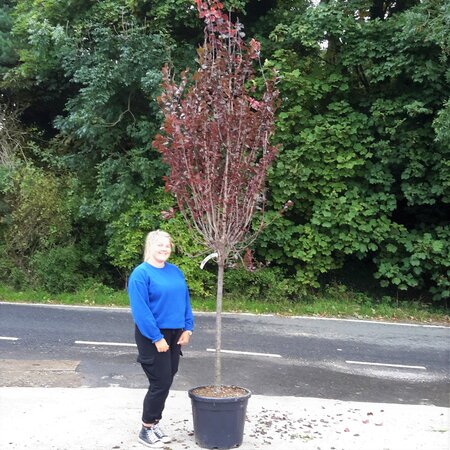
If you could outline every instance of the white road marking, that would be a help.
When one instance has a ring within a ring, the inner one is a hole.
[[[95,345],[104,346],[111,346],[130,347],[136,347],[136,344],[130,343],[111,342],[107,342],[87,341],[75,341],[75,344],[84,345],[90,345],[97,346]]]
[[[15,341],[16,341],[20,338],[12,337],[4,337],[0,336],[0,340]]]
[[[414,369],[423,370],[427,370],[426,367],[422,366],[402,365],[398,364],[380,363],[372,362],[352,361],[344,361],[348,364],[364,365],[379,366],[386,367],[401,368]]]
[[[281,358],[281,355],[277,354],[266,353],[248,352],[243,351],[225,350],[222,349],[221,352],[222,353],[236,354],[245,355],[257,356],[272,357]],[[215,352],[216,350],[211,348],[207,348],[208,353],[209,352]]]

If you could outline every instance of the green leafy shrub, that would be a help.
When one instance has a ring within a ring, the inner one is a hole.
[[[4,197],[10,211],[7,217],[8,227],[5,233],[5,243],[10,254],[14,254],[19,262],[25,264],[26,260],[34,251],[52,247],[65,241],[71,233],[71,221],[69,208],[59,179],[54,175],[30,164],[28,164],[13,171],[13,185]]]
[[[162,218],[161,211],[171,209],[173,201],[171,197],[160,188],[155,196],[155,201],[137,201],[131,204],[129,209],[108,227],[109,243],[106,251],[112,259],[113,264],[129,274],[134,267],[142,261],[145,237],[148,232],[160,228],[170,233],[175,244],[175,251],[171,257],[170,262],[178,265],[185,275],[192,296],[205,297],[210,296],[210,287],[215,277],[210,272],[201,270],[199,266],[202,259],[205,255],[205,249],[198,243],[194,241],[191,234],[180,216],[176,216],[166,221]]]
[[[0,245],[0,253],[2,256],[0,259],[0,282],[4,283],[18,289],[29,287],[32,285],[30,278],[30,274],[23,268],[16,265],[14,261],[7,252],[7,247],[4,245]]]
[[[74,245],[69,245],[65,247],[57,247],[46,250],[42,250],[34,253],[31,259],[31,266],[35,275],[35,279],[38,286],[43,288],[50,293],[58,293],[75,291],[80,285],[83,279],[80,269],[81,259],[81,254]]]
[[[450,227],[437,227],[433,230],[412,230],[400,229],[392,239],[388,241],[376,258],[378,269],[375,276],[381,280],[382,286],[392,285],[404,291],[410,288],[429,289],[433,296],[433,300],[441,300],[450,298]]]
[[[40,287],[50,286],[54,293],[59,287],[69,285],[68,281],[55,282],[51,281],[54,276],[54,272],[44,276],[45,265],[52,265],[52,260],[59,245],[63,246],[61,253],[71,238],[72,226],[70,206],[64,182],[51,172],[35,166],[31,163],[17,163],[1,170],[0,185],[1,200],[0,204],[1,236],[3,242],[0,280],[18,288],[24,288],[32,286],[39,286],[39,279],[45,283]],[[77,285],[72,283],[71,289]]]
[[[271,198],[275,212],[289,199],[295,204],[275,226],[268,227],[257,243],[258,254],[267,261],[288,268],[300,285],[318,287],[321,275],[342,267],[348,258],[378,259],[380,280],[403,289],[427,288],[437,298],[448,295],[448,247],[435,242],[441,240],[439,228],[448,223],[449,184],[448,107],[448,38],[442,18],[449,10],[442,2],[410,2],[400,11],[373,9],[360,0],[350,6],[348,2],[323,2],[303,8],[290,9],[289,3],[275,7],[272,17],[277,21],[270,36],[275,51],[267,57],[266,66],[276,66],[280,75],[279,87],[283,100],[278,118],[276,140],[282,147],[270,179]],[[387,247],[400,249],[390,252]]]
[[[265,267],[250,271],[244,268],[228,268],[224,280],[224,291],[225,299],[228,298],[244,302],[250,302],[254,301],[275,303],[298,300],[299,294],[298,287],[293,279],[288,278],[280,268],[275,268]]]

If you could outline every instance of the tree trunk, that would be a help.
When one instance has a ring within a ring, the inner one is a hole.
[[[225,260],[223,255],[219,254],[218,261],[218,271],[217,286],[216,309],[216,345],[215,352],[216,350],[215,363],[215,386],[219,386],[222,384],[221,373],[222,373],[221,366],[221,343],[222,321],[222,308],[223,290],[224,272]]]

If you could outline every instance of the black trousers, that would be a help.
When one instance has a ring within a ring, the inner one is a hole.
[[[138,349],[138,361],[141,365],[149,381],[149,389],[144,399],[142,419],[143,423],[155,423],[161,419],[167,397],[175,375],[178,370],[179,361],[181,353],[181,346],[177,343],[182,331],[181,329],[160,329],[169,346],[168,352],[158,352],[155,345],[139,331],[137,325],[135,328],[135,338]]]

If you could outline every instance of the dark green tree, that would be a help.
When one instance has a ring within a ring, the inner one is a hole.
[[[13,21],[11,15],[11,2],[5,0],[0,7],[0,79],[7,70],[15,65],[17,60],[17,56],[14,50],[14,46],[11,31]]]
[[[350,258],[376,261],[376,275],[384,285],[393,285],[402,290],[413,288],[430,289],[437,300],[449,295],[449,268],[449,141],[444,138],[448,132],[449,52],[448,37],[449,23],[448,4],[438,0],[425,2],[352,0],[348,1],[324,1],[318,4],[281,5],[268,16],[277,20],[270,37],[275,48],[269,60],[281,73],[282,108],[279,116],[277,138],[284,144],[271,179],[272,201],[276,211],[287,196],[294,201],[294,209],[259,241],[259,252],[267,260],[289,265],[302,285],[318,286],[319,275],[340,267]]]

